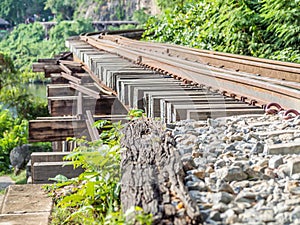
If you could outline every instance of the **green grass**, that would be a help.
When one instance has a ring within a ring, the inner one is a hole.
[[[27,182],[26,176],[26,172],[24,169],[20,174],[16,176],[14,173],[8,174],[8,177],[9,175],[14,182],[15,180],[15,184],[26,184]]]

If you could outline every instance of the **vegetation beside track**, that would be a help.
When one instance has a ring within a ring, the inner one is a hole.
[[[0,173],[4,173],[9,172],[10,166],[9,155],[11,150],[15,147],[27,143],[28,131],[28,120],[40,115],[48,115],[46,104],[45,102],[37,98],[33,98],[33,95],[28,92],[24,85],[28,81],[27,77],[16,69],[12,60],[7,53],[0,53],[0,101],[2,105],[0,105]]]
[[[2,52],[0,52],[0,103],[4,105],[0,109],[0,172],[5,173],[9,172],[9,155],[11,150],[15,147],[27,143],[28,133],[28,120],[33,119],[39,116],[49,116],[46,99],[36,96],[26,88],[29,82],[36,80],[43,81],[43,74],[31,73],[31,64],[41,58],[47,58],[66,50],[64,42],[67,37],[89,31],[93,31],[91,23],[85,20],[80,20],[72,23],[68,22],[62,22],[52,29],[49,35],[49,40],[45,40],[45,32],[42,26],[38,23],[28,24],[20,24],[5,38],[0,43],[0,48]],[[47,152],[49,148],[48,144],[42,144]]]
[[[145,35],[145,39],[171,43],[205,49],[272,59],[284,61],[296,62],[300,63],[300,46],[299,48],[300,25],[297,19],[300,15],[300,6],[297,1],[263,0],[232,0],[228,1],[218,0],[213,0],[205,1],[201,0],[193,1],[185,0],[187,1],[176,1],[171,5],[165,3],[165,9],[161,16],[151,18],[148,22]],[[165,1],[159,1],[162,5]]]
[[[120,152],[125,150],[121,148],[120,142],[122,126],[120,122],[113,124],[107,121],[96,121],[95,126],[104,130],[100,135],[100,140],[93,142],[89,142],[84,139],[75,139],[80,146],[67,156],[66,159],[71,160],[71,164],[75,167],[82,167],[85,171],[76,178],[68,179],[60,174],[52,180],[58,181],[53,185],[44,186],[49,193],[55,200],[55,206],[53,211],[51,225],[62,224],[108,224],[112,225],[117,224],[151,224],[151,215],[144,214],[141,208],[135,207],[127,212],[122,212],[122,208],[120,200],[120,181],[121,171],[120,167],[121,161]],[[133,118],[143,115],[139,110],[135,110],[129,115]]]

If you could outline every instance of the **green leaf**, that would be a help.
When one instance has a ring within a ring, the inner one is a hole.
[[[49,178],[50,181],[53,181],[61,183],[66,182],[69,180],[66,176],[60,174],[58,175],[57,175],[53,178]]]

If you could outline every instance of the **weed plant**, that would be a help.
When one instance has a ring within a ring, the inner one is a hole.
[[[144,213],[140,207],[133,207],[123,214],[120,199],[120,154],[123,150],[120,144],[122,123],[112,123],[108,121],[100,120],[95,123],[95,127],[102,130],[98,141],[88,142],[85,138],[73,139],[79,145],[75,150],[65,157],[75,168],[82,167],[85,171],[76,178],[69,179],[61,175],[56,176],[53,180],[57,182],[56,184],[44,186],[55,201],[55,207],[52,216],[52,225],[65,224],[108,224],[112,225],[117,224],[151,224],[152,216]],[[143,115],[140,110],[133,110],[129,116],[132,120],[139,116]]]

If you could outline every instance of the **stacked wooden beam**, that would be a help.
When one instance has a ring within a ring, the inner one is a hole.
[[[70,178],[78,175],[83,170],[79,169],[74,170],[72,166],[65,166],[61,156],[67,153],[59,153],[56,151],[71,151],[74,145],[68,145],[67,138],[72,137],[80,138],[84,136],[89,140],[95,140],[99,138],[99,133],[97,129],[93,127],[94,121],[101,119],[116,120],[125,119],[128,111],[113,93],[111,89],[102,84],[82,63],[73,61],[73,55],[70,53],[66,53],[61,56],[53,59],[42,59],[37,63],[33,64],[33,71],[38,72],[44,72],[46,77],[51,77],[51,82],[47,87],[48,108],[51,117],[41,118],[29,121],[29,142],[52,142],[54,152],[44,153],[32,153],[31,164],[32,183],[49,183],[49,178],[54,177],[58,174],[62,174]]]

